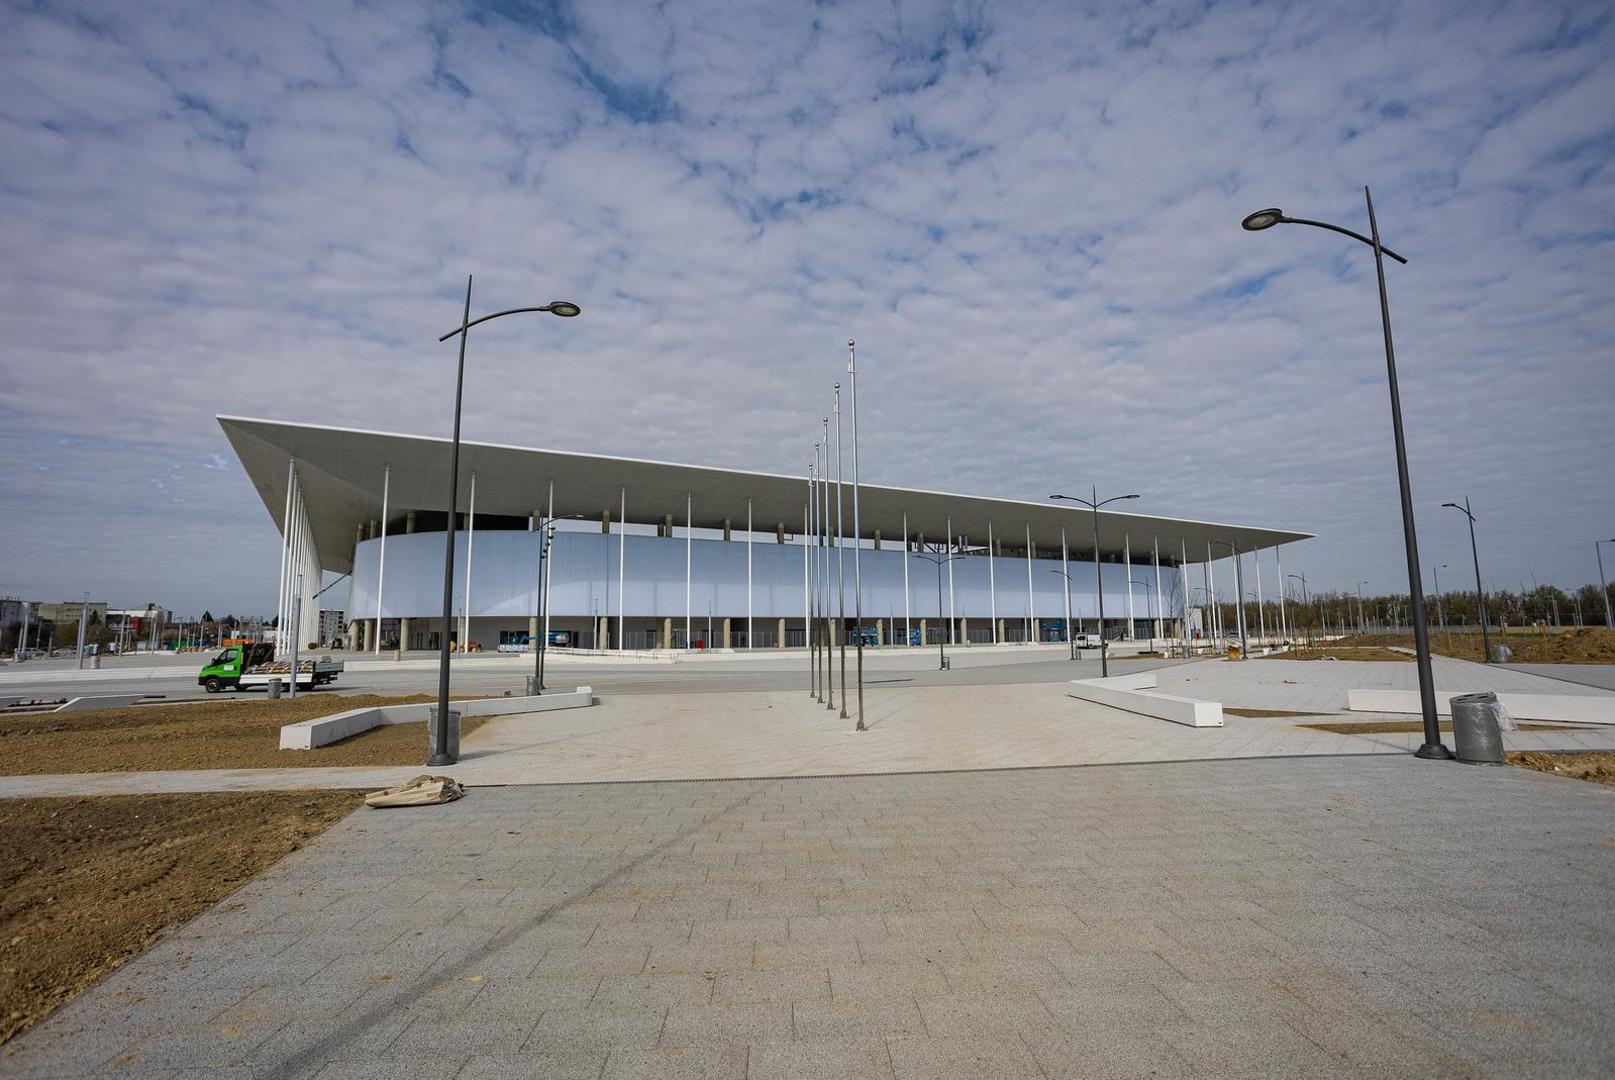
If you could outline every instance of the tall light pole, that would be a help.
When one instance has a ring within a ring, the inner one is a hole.
[[[1349,236],[1370,246],[1374,252],[1380,304],[1403,526],[1412,620],[1414,629],[1424,741],[1414,754],[1423,759],[1450,760],[1453,756],[1442,743],[1438,724],[1432,663],[1422,586],[1411,485],[1408,467],[1383,260],[1386,254],[1404,265],[1408,260],[1382,246],[1370,190],[1365,186],[1365,200],[1370,226],[1370,237],[1324,222],[1288,217],[1278,208],[1261,210],[1247,216],[1241,224],[1248,231],[1261,231],[1281,223],[1309,225]]]
[[[1445,631],[1444,608],[1439,582],[1439,569],[1448,568],[1449,564],[1440,564],[1433,567],[1433,579],[1438,609],[1438,626]]]
[[[848,365],[850,400],[850,417],[852,432],[853,505],[854,563],[854,619],[857,630],[856,659],[857,664],[858,714],[856,730],[865,730],[864,707],[863,655],[864,645],[861,618],[861,532],[859,511],[860,497],[858,462],[858,435],[856,405],[855,341],[848,340]]]
[[[1103,595],[1098,526],[1098,512],[1101,507],[1113,502],[1140,498],[1139,494],[1130,494],[1098,500],[1096,487],[1091,487],[1091,499],[1059,494],[1050,495],[1050,499],[1072,501],[1088,507],[1092,510],[1094,557],[1094,564],[1098,602],[1099,630],[1101,646],[1102,677],[1108,677],[1108,643],[1104,629]]]
[[[835,482],[836,575],[838,596],[837,606],[839,623],[842,631],[839,651],[840,669],[841,704],[839,714],[840,719],[848,718],[847,707],[845,605],[844,545],[843,448],[841,434],[840,383],[835,383],[834,388],[834,401],[833,412],[835,428],[836,477]]]
[[[1362,586],[1371,582],[1365,580],[1357,583],[1356,588],[1359,618],[1359,634],[1364,633],[1366,629],[1365,617],[1362,593]]]
[[[1310,596],[1305,575],[1292,573],[1287,575],[1287,579],[1293,578],[1301,582],[1303,589],[1303,606],[1306,608],[1308,616],[1308,636],[1310,644],[1312,615],[1310,603]]]
[[[548,635],[545,629],[548,599],[545,587],[545,570],[555,533],[554,520],[550,519],[540,529],[540,547],[537,588],[538,594],[538,606],[537,615],[539,640],[534,642],[535,650],[535,668],[532,693],[540,696],[544,688],[544,664]]]
[[[433,739],[436,749],[427,764],[434,767],[455,764],[457,757],[447,752],[449,718],[450,662],[449,631],[453,616],[453,582],[455,535],[465,352],[468,332],[472,326],[508,315],[529,312],[540,312],[566,318],[580,315],[580,308],[574,303],[558,300],[539,307],[511,309],[472,319],[469,315],[473,279],[469,274],[461,327],[440,336],[440,343],[458,335],[459,343],[445,541],[445,557],[442,628],[440,635],[440,665],[437,710],[433,723]]]
[[[945,646],[949,630],[944,622],[942,602],[942,567],[962,557],[966,553],[962,552],[948,553],[942,544],[932,544],[933,551],[911,553],[913,557],[932,562],[937,569],[938,622],[944,624],[938,627],[939,671],[947,668]]]
[[[1068,614],[1066,632],[1071,660],[1078,659],[1077,650],[1075,644],[1075,635],[1071,626],[1072,620]],[[1050,572],[1065,579],[1066,608],[1069,614],[1071,608],[1070,598],[1071,576],[1067,571],[1050,569]]]
[[[1228,547],[1232,551],[1236,576],[1236,589],[1237,621],[1240,638],[1240,658],[1242,662],[1249,659],[1245,607],[1245,597],[1242,581],[1242,568],[1239,548],[1234,542],[1223,540],[1213,540],[1212,543]]]
[[[1132,584],[1140,585],[1149,590],[1148,597],[1151,614],[1149,618],[1150,632],[1148,640],[1148,651],[1153,653],[1153,631],[1155,624],[1154,620],[1155,600],[1154,586],[1147,582],[1131,578]]]
[[[1486,604],[1478,558],[1478,550],[1475,533],[1475,518],[1470,507],[1469,498],[1466,496],[1462,505],[1452,501],[1441,505],[1445,508],[1452,508],[1464,514],[1468,520],[1475,573],[1480,622],[1483,641],[1483,663],[1491,663],[1491,651],[1489,643],[1489,622],[1486,610]]]
[[[1605,577],[1601,554],[1601,544],[1606,543],[1615,544],[1615,539],[1595,541],[1595,554],[1598,566],[1602,601],[1605,609],[1606,627],[1610,629],[1615,629],[1615,618],[1611,612],[1611,602],[1608,588]]]

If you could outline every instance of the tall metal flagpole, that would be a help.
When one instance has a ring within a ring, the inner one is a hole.
[[[838,595],[838,622],[841,628],[839,648],[841,700],[839,718],[847,719],[845,599],[844,560],[843,550],[845,534],[843,511],[843,450],[841,434],[840,383],[835,383],[834,388],[834,408],[836,464],[836,509],[835,518],[836,540],[836,572]]]
[[[823,619],[826,631],[824,661],[824,671],[827,690],[826,709],[835,709],[835,691],[833,665],[835,643],[835,632],[830,620],[830,587],[831,571],[830,532],[832,521],[830,510],[830,417],[822,418],[823,438],[825,449],[825,469],[822,487],[823,510],[821,531],[824,574],[823,581],[824,592]]]
[[[816,443],[814,449],[814,462],[812,472],[810,517],[811,539],[811,609],[809,636],[811,657],[814,671],[815,701],[822,704],[824,700],[824,683],[820,658],[823,649],[821,615],[822,604],[821,587],[822,573],[819,540],[821,515],[820,490],[822,483],[821,456],[821,445]]]
[[[815,497],[814,486],[814,474],[817,464],[817,447],[807,475],[807,502],[804,508],[804,526],[802,537],[804,552],[804,645],[810,664],[810,697],[817,699],[817,661],[814,647],[813,626],[814,615],[812,562],[811,558],[812,508]]]
[[[384,468],[384,481],[383,504],[381,524],[381,541],[379,555],[376,619],[376,639],[374,653],[379,655],[380,651],[381,628],[383,615],[383,605],[386,543],[387,533],[387,520],[389,509],[390,481],[390,464]]]
[[[849,399],[852,434],[853,504],[853,534],[855,539],[854,560],[855,625],[859,627],[856,649],[858,698],[858,716],[856,730],[866,730],[864,714],[863,657],[863,636],[861,630],[861,544],[857,542],[861,534],[859,511],[859,482],[857,448],[855,343],[849,339]]]

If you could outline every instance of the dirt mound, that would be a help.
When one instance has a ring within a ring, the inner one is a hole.
[[[436,700],[426,695],[399,697],[318,693],[278,701],[223,699],[55,714],[0,715],[0,775],[274,767],[419,765],[428,758],[425,724],[387,725],[312,751],[280,751],[280,726],[363,707]],[[482,718],[464,718],[462,736],[480,725]]]
[[[1548,632],[1511,631],[1506,637],[1493,630],[1491,643],[1506,645],[1512,652],[1511,662],[1585,664],[1615,663],[1615,633],[1604,627],[1583,627]],[[1432,653],[1476,662],[1482,660],[1482,640],[1479,634],[1454,634],[1432,629],[1430,636]],[[1412,635],[1382,635],[1364,634],[1349,637],[1326,647],[1414,647]]]
[[[1507,760],[1512,764],[1558,775],[1615,786],[1615,751],[1554,752],[1522,751],[1507,753]]]

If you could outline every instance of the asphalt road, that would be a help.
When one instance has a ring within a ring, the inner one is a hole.
[[[578,658],[547,664],[546,685],[557,690],[586,684],[600,694],[647,694],[808,688],[807,656],[798,652],[787,659],[706,660],[668,664],[595,664]],[[209,696],[195,681],[205,656],[111,659],[102,670],[77,672],[70,661],[36,661],[0,669],[0,695],[45,699],[104,694],[153,694],[175,701]],[[1100,675],[1099,661],[1072,661],[1056,650],[1021,656],[1000,650],[956,650],[951,671],[938,671],[936,652],[868,654],[864,684],[888,689],[918,686],[1054,682]],[[427,654],[416,654],[395,667],[382,660],[352,660],[337,681],[315,693],[403,695],[434,692],[439,673]],[[491,695],[523,691],[532,661],[523,658],[473,657],[451,664],[452,691]],[[1132,671],[1184,663],[1180,660],[1111,658],[1112,669]],[[847,684],[855,685],[855,654],[848,652]],[[832,678],[839,685],[839,654]]]

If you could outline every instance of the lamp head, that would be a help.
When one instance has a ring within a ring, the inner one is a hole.
[[[1262,231],[1286,220],[1282,210],[1277,208],[1267,208],[1249,214],[1242,220],[1242,227],[1248,231]]]
[[[555,300],[544,306],[543,310],[559,317],[569,318],[578,316],[582,311],[577,304],[563,300]]]

